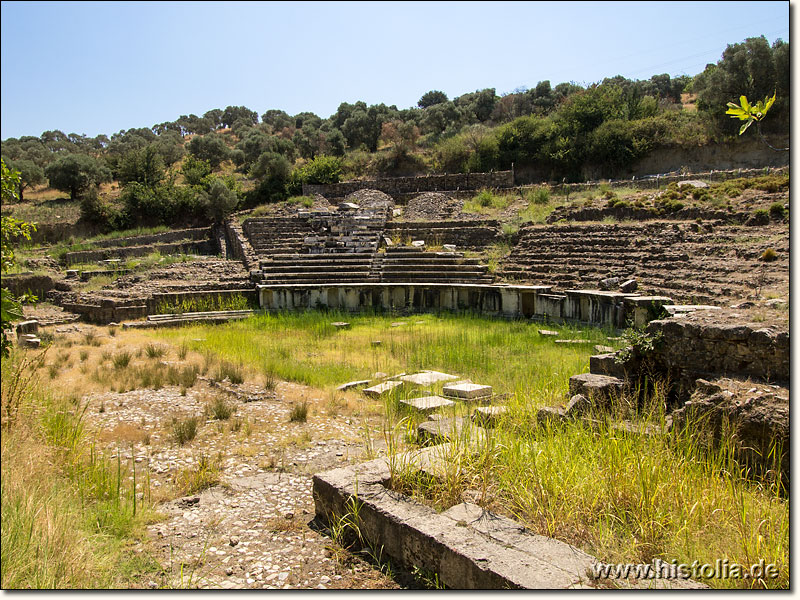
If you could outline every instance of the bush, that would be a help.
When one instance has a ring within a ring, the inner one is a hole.
[[[201,192],[200,199],[207,207],[207,215],[216,223],[220,223],[237,208],[239,200],[237,194],[228,187],[223,180],[216,178],[210,186],[208,192]]]
[[[541,205],[547,205],[550,201],[550,192],[548,188],[544,187],[538,187],[528,192],[527,198],[530,203]]]
[[[769,213],[772,219],[777,220],[783,220],[786,215],[786,210],[783,203],[777,202],[771,205],[769,209]]]
[[[777,260],[778,256],[776,252],[773,248],[768,248],[761,254],[760,260],[767,262],[771,262]]]
[[[747,224],[752,225],[765,225],[769,224],[770,220],[770,214],[767,209],[758,209],[752,212],[752,216],[748,219]]]
[[[93,186],[82,196],[80,204],[80,214],[83,221],[97,225],[106,230],[114,229],[119,220],[119,212],[106,200],[100,197],[98,192],[97,187]]]
[[[290,194],[297,195],[302,194],[302,186],[304,183],[311,184],[330,184],[339,182],[342,174],[342,163],[340,158],[332,156],[319,155],[304,165],[296,168],[291,173],[288,184],[287,189]]]

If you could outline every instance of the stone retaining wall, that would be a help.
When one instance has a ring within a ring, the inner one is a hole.
[[[193,228],[177,230],[173,230],[155,234],[118,238],[100,241],[92,244],[95,248],[107,248],[172,243],[187,240],[206,240],[211,238],[212,230],[209,226],[204,228]]]
[[[246,270],[251,270],[257,266],[257,256],[255,252],[244,234],[242,226],[238,221],[227,220],[225,224],[225,235],[227,252],[225,257],[234,259],[242,262]]]
[[[445,244],[453,244],[460,248],[482,249],[497,241],[500,231],[499,221],[494,220],[490,221],[460,221],[414,222],[388,222],[383,235],[390,237],[408,238],[412,240],[424,240],[428,246],[437,246]]]
[[[65,253],[64,259],[67,265],[87,263],[116,258],[127,258],[144,256],[158,250],[163,254],[175,254],[179,253],[190,254],[214,254],[214,246],[209,239],[195,241],[188,241],[151,245],[110,248]]]
[[[448,174],[410,177],[384,178],[360,181],[350,181],[327,185],[303,184],[302,193],[306,195],[320,194],[329,199],[343,197],[360,189],[375,189],[393,196],[397,195],[433,191],[462,190],[475,190],[483,188],[506,188],[514,185],[514,171],[498,171],[487,173]]]
[[[225,298],[237,295],[245,296],[254,305],[257,297],[254,289],[235,289],[231,290],[209,290],[189,292],[157,293],[148,298],[116,301],[112,299],[101,299],[99,304],[77,303],[72,302],[60,304],[65,311],[81,315],[86,321],[98,324],[118,323],[127,320],[141,319],[156,312],[160,304],[165,302],[176,303],[184,299],[203,298],[214,296]]]
[[[652,320],[647,327],[648,333],[662,337],[652,356],[665,371],[676,380],[679,391],[687,392],[693,389],[695,380],[700,377],[729,376],[744,378],[750,377],[771,382],[788,383],[790,374],[790,356],[789,333],[773,327],[761,327],[751,324],[736,325],[731,324],[700,323],[679,319]]]
[[[16,275],[2,275],[2,287],[9,290],[15,296],[30,293],[36,296],[40,301],[43,300],[47,292],[56,288],[56,284],[51,277],[42,275],[35,275],[32,273],[23,273]]]

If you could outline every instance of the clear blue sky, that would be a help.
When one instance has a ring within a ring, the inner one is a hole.
[[[694,75],[720,58],[725,46],[753,36],[789,40],[789,2],[387,2],[265,3],[231,2],[2,2],[1,34],[1,138],[37,135],[50,128],[92,136],[174,120],[180,115],[241,104],[260,113],[276,107],[292,114],[308,110],[328,118],[342,101],[395,104],[399,109],[414,106],[422,94],[434,88],[451,97],[491,86],[500,94],[547,79],[554,85],[567,80],[585,85],[618,74],[642,80],[659,73]]]

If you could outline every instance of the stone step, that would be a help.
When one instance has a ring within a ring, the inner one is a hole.
[[[386,256],[385,261],[390,264],[406,265],[407,264],[428,264],[432,263],[441,264],[454,264],[475,265],[480,264],[480,259],[476,258],[466,258],[454,256],[446,256],[432,254],[413,257],[403,257],[399,258],[394,256]]]
[[[414,271],[418,272],[425,271],[430,271],[439,272],[443,270],[451,272],[477,272],[486,273],[486,267],[479,265],[441,264],[409,264],[397,265],[385,262],[383,266],[384,273],[393,272],[403,272]]]
[[[427,274],[422,274],[406,273],[408,274],[381,275],[381,281],[388,283],[470,283],[474,284],[483,283],[492,283],[495,279],[491,277],[486,277],[476,274],[471,277],[466,277],[462,274],[454,275],[443,273],[434,277]]]
[[[308,279],[320,281],[326,281],[339,280],[345,278],[352,278],[363,279],[369,275],[369,270],[366,269],[358,271],[319,272],[299,272],[272,274],[264,273],[260,279],[264,282],[281,280],[284,281],[290,281],[298,279]]]

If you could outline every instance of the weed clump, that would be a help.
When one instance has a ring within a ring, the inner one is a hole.
[[[182,470],[177,476],[176,481],[178,488],[185,494],[194,494],[219,484],[221,479],[221,455],[214,458],[202,454],[194,467]]]
[[[112,356],[111,360],[113,365],[115,369],[123,369],[128,367],[132,358],[132,354],[128,351],[123,351]]]
[[[290,414],[289,418],[290,422],[297,422],[304,423],[307,421],[308,409],[308,405],[306,401],[294,405]]]
[[[153,359],[159,358],[163,357],[166,353],[166,348],[155,344],[148,344],[145,348],[145,353],[148,358]]]
[[[214,375],[213,374],[213,379],[218,382],[228,379],[233,384],[240,384],[244,382],[243,367],[227,361],[222,361],[218,366]]]
[[[215,397],[211,402],[206,405],[206,411],[213,419],[220,420],[228,420],[234,413],[236,409],[233,405],[229,403],[223,398],[219,397]]]
[[[180,446],[182,446],[191,441],[195,438],[198,430],[198,418],[196,417],[181,418],[173,417],[171,425],[171,437],[174,442]]]

